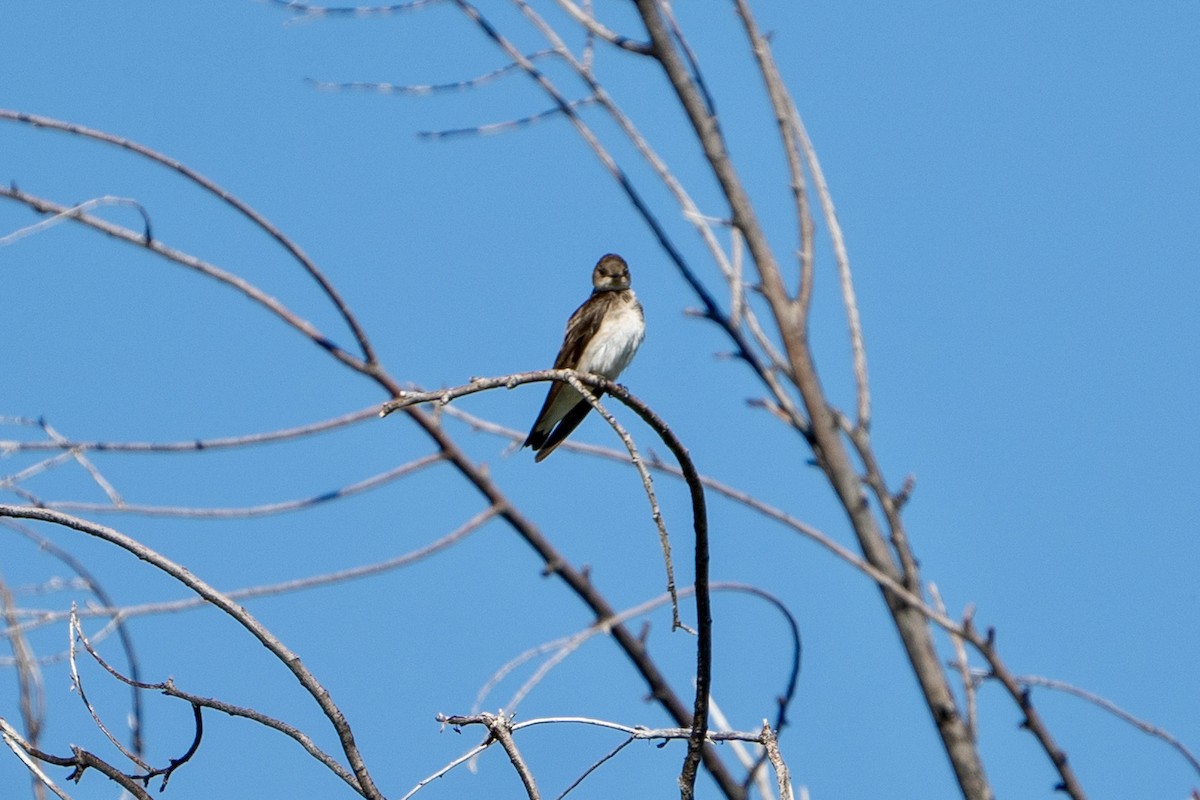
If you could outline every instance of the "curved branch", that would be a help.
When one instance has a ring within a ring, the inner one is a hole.
[[[218,184],[181,162],[134,141],[98,130],[52,118],[0,108],[0,119],[29,124],[36,128],[56,130],[110,144],[138,155],[173,170],[229,205],[266,233],[288,252],[315,281],[334,306],[351,331],[367,364],[377,364],[377,358],[364,331],[344,300],[323,273],[299,246],[262,215]],[[149,244],[149,225],[144,240]]]
[[[1087,701],[1147,734],[1160,739],[1177,751],[1200,777],[1200,760],[1190,749],[1174,736],[1161,728],[1126,711],[1111,701],[1094,693],[1065,682],[1040,676],[1022,675],[1015,678],[1018,683],[1027,686],[1037,686],[1063,692]],[[983,677],[995,677],[984,673]]]
[[[148,240],[142,234],[82,212],[73,212],[67,206],[29,194],[13,186],[6,187],[0,186],[0,196],[23,203],[38,213],[69,214],[70,219],[126,243],[146,249],[162,257],[214,279],[238,291],[270,312],[357,371],[367,373],[373,372],[372,362],[361,360],[336,344],[306,320],[302,319],[276,299],[253,284],[204,260],[165,245],[156,240]],[[0,119],[4,118],[4,110],[0,108]]]
[[[55,542],[40,535],[28,526],[6,519],[5,526],[32,542],[41,551],[56,559],[74,572],[103,606],[113,608],[115,603],[111,595],[84,564],[72,554],[58,546]],[[133,642],[132,635],[119,614],[113,611],[110,615],[132,677],[136,680],[140,678],[140,665]],[[139,692],[131,691],[131,709],[128,722],[130,729],[131,748],[136,755],[143,752],[142,730],[144,713]],[[14,626],[10,625],[6,635],[11,635]],[[68,618],[74,614],[67,611]]]
[[[0,516],[41,521],[69,528],[114,544],[172,577],[224,612],[249,632],[291,671],[301,685],[314,699],[334,728],[357,781],[356,789],[363,797],[383,799],[370,776],[346,719],[325,688],[308,669],[301,660],[245,609],[183,567],[133,539],[111,528],[60,512],[39,508],[0,504]]]
[[[452,389],[426,393],[404,392],[396,399],[384,404],[380,416],[423,402],[447,403],[452,397],[478,392],[486,388],[511,387],[524,383],[551,380],[566,382],[577,381],[617,398],[646,422],[662,440],[678,461],[691,497],[695,537],[694,560],[696,598],[697,650],[696,688],[691,719],[691,734],[680,780],[684,800],[692,796],[696,774],[702,754],[708,722],[708,706],[711,687],[711,637],[712,617],[708,583],[709,555],[706,502],[702,482],[687,450],[671,429],[649,407],[620,384],[592,374],[570,370],[544,370],[488,379],[476,379],[470,384]]]

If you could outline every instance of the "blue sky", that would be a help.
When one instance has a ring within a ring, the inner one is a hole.
[[[870,358],[877,448],[891,482],[918,478],[906,520],[926,578],[937,583],[953,614],[973,603],[1013,671],[1074,682],[1200,748],[1200,601],[1195,403],[1200,263],[1200,6],[1190,3],[1027,4],[774,2],[757,9],[824,166],[848,241]],[[0,106],[87,125],[152,146],[204,173],[260,211],[307,250],[349,301],[393,376],[429,387],[548,366],[600,253],[623,253],[648,316],[647,341],[623,381],[676,429],[703,472],[756,494],[849,544],[852,539],[798,438],[743,401],[762,394],[715,328],[683,313],[697,304],[607,176],[561,119],[498,135],[427,141],[417,133],[504,121],[549,107],[527,79],[515,75],[468,92],[416,97],[316,90],[304,79],[425,84],[459,80],[502,66],[504,57],[449,5],[393,17],[298,22],[262,3],[84,5],[51,2],[0,7],[6,55]],[[171,440],[244,434],[311,422],[381,402],[381,392],[229,290],[96,234],[64,225],[0,248],[1,415],[42,417],[69,438]],[[480,738],[438,731],[433,714],[465,712],[493,671],[528,648],[586,626],[589,616],[503,525],[493,522],[454,549],[405,570],[345,585],[247,603],[319,675],[346,710],[380,785],[397,797]],[[814,797],[954,798],[956,791],[877,594],[862,576],[775,523],[713,498],[714,579],[751,582],[777,594],[796,615],[805,641],[804,671],[783,744],[794,778]],[[406,553],[455,528],[482,506],[444,466],[400,483],[303,513],[223,523],[96,513],[225,590],[324,572]],[[156,238],[248,277],[342,343],[350,339],[311,282],[261,233],[168,171],[96,144],[0,121],[0,180],[66,204],[106,195],[136,198],[151,214]],[[643,495],[633,472],[564,451],[538,466],[502,441],[447,420],[450,431],[575,564],[586,564],[618,608],[660,593],[663,573]],[[329,492],[430,451],[414,426],[395,418],[261,450],[168,456],[97,456],[97,464],[131,503],[227,507]],[[266,711],[332,740],[295,684],[249,637],[209,610],[135,620],[144,676]],[[784,261],[796,243],[785,171],[732,8],[712,3],[677,10],[703,64],[734,155]],[[1039,690],[1033,695],[1091,797],[1185,797],[1200,779],[1170,748],[1076,699]],[[210,713],[200,756],[171,780],[172,797],[339,796],[343,787],[279,737]],[[740,595],[717,596],[715,697],[738,728],[756,728],[786,679],[785,629],[775,612]],[[612,644],[596,640],[559,669],[519,708],[521,717],[580,714],[654,726],[665,722]],[[630,55],[599,50],[602,77],[709,214],[724,212],[659,77]],[[980,694],[981,751],[999,797],[1051,797],[1054,776],[1008,700],[990,686]],[[670,796],[682,748],[631,747],[572,796]],[[834,263],[822,247],[812,328],[823,380],[837,403],[853,397]],[[182,591],[129,558],[60,531],[43,531],[93,566],[120,603],[173,599]],[[529,759],[554,794],[619,740],[591,730],[531,731]],[[47,668],[48,750],[98,744],[59,664]],[[487,752],[476,775],[456,772],[418,797],[521,796],[503,754]],[[709,281],[718,276],[697,238],[628,149],[613,144],[683,250]],[[530,387],[468,399],[459,408],[520,430],[531,424],[544,389]],[[1,535],[0,571],[11,586],[36,584],[64,571],[19,538]],[[151,756],[162,761],[186,748],[188,709],[149,698]],[[650,642],[683,693],[690,689],[691,641],[654,614]],[[84,472],[65,465],[26,484],[43,498],[104,501]],[[656,481],[686,581],[687,499],[677,484]],[[481,6],[524,47],[540,46],[507,6]],[[22,207],[0,204],[0,236],[35,220]],[[38,652],[54,653],[68,638],[64,624],[36,634]],[[0,756],[0,786],[24,789],[24,768]],[[614,435],[593,418],[575,438],[619,447]],[[123,697],[93,673],[94,691],[119,720]],[[24,602],[59,609],[88,596],[61,591]],[[636,33],[626,7],[597,7],[614,28]],[[73,797],[113,797],[110,786],[89,774]],[[37,460],[26,453],[0,460],[3,475]],[[502,706],[521,681],[510,679],[484,707]],[[134,211],[110,207],[104,218],[134,227]],[[13,717],[14,681],[6,680],[0,714]],[[8,425],[0,440],[36,436]]]

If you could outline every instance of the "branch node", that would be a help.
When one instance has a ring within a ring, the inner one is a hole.
[[[897,511],[903,508],[911,498],[913,492],[916,484],[916,477],[914,473],[909,473],[905,478],[901,488],[893,496],[893,501]]]

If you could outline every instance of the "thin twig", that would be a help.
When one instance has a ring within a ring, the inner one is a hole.
[[[116,747],[119,752],[145,772],[151,772],[151,766],[136,754],[127,749],[109,730],[90,701],[84,688],[78,669],[75,644],[77,640],[85,640],[77,618],[74,614],[74,604],[72,604],[72,618],[68,629],[69,637],[69,661],[72,686],[92,718],[95,725],[110,743]],[[85,644],[89,652],[93,652],[89,646]]]
[[[71,221],[84,225],[119,240],[146,250],[211,278],[237,291],[266,309],[347,365],[360,372],[371,373],[373,362],[362,360],[337,345],[306,320],[302,319],[275,298],[249,282],[206,261],[161,243],[157,240],[146,241],[142,236],[131,230],[85,213],[77,213],[70,216]],[[66,206],[30,194],[11,186],[0,186],[0,196],[20,202],[40,213],[61,213],[67,210]],[[6,111],[0,108],[0,119],[5,118]]]
[[[856,385],[857,414],[856,427],[866,429],[870,427],[870,399],[865,344],[845,240],[831,195],[816,153],[795,105],[786,89],[767,40],[759,31],[746,0],[733,0],[745,28],[774,109],[784,142],[793,183],[801,182],[792,191],[803,190],[802,173],[796,151],[798,145],[813,179],[822,208],[838,269],[839,281],[850,333],[853,369]],[[811,295],[811,276],[804,277],[802,265],[801,293],[800,304],[806,310],[809,297],[805,295],[806,284]],[[803,241],[807,201],[802,209],[798,206]]]
[[[358,482],[307,497],[252,506],[219,508],[149,505],[125,503],[119,506],[96,503],[72,501],[45,501],[41,506],[54,509],[95,513],[113,513],[152,516],[218,519],[232,519],[258,517],[298,511],[366,492],[413,474],[421,470],[444,461],[442,453],[432,453],[377,474]]]
[[[4,718],[0,716],[0,737],[9,748],[25,765],[37,782],[51,790],[61,800],[71,800],[70,796],[64,791],[60,789],[31,756],[30,752],[36,750],[35,746],[21,737]]]
[[[420,781],[399,800],[408,800],[427,785],[443,777],[455,768],[470,761],[483,752],[490,746],[492,740],[490,736],[485,742],[481,743]]]
[[[438,84],[398,84],[387,82],[334,82],[305,79],[314,89],[330,91],[359,91],[414,96],[471,90],[520,69],[517,63],[509,63],[503,66],[472,78]],[[553,49],[547,49],[528,54],[527,58],[531,61],[557,54]]]
[[[230,206],[273,239],[291,255],[318,285],[323,294],[330,300],[352,333],[361,352],[363,362],[372,367],[377,363],[376,355],[364,331],[344,300],[323,273],[296,243],[250,206],[208,178],[179,161],[134,141],[94,129],[43,116],[0,108],[0,119],[27,124],[39,129],[50,129],[103,142],[126,150],[173,170]],[[59,207],[43,209],[52,213],[59,213],[66,209]],[[144,243],[148,248],[151,244],[147,239]],[[320,336],[320,341],[329,341]]]
[[[294,592],[373,576],[415,563],[465,538],[491,519],[501,514],[501,509],[493,506],[481,511],[453,531],[415,550],[381,561],[337,571],[260,586],[254,586],[225,592],[230,599],[241,600]],[[207,601],[199,597],[127,607],[116,607],[107,596],[98,593],[105,605],[99,608],[94,607],[77,611],[79,617],[100,616],[113,617],[110,623],[122,630],[124,621],[135,617],[178,612],[207,606]],[[24,630],[45,626],[69,617],[69,612],[42,612],[33,620],[19,626]],[[0,520],[0,523],[13,524],[8,520]],[[101,635],[94,635],[94,639],[100,640]],[[5,635],[13,634],[10,629]]]
[[[1200,760],[1190,749],[1174,736],[1161,728],[1126,711],[1111,701],[1087,690],[1066,682],[1039,676],[1023,675],[1015,677],[1018,682],[1027,686],[1038,686],[1073,695],[1095,705],[1147,734],[1160,739],[1168,744],[1182,756],[1200,777]],[[991,678],[990,674],[976,672],[982,677]]]
[[[976,679],[972,676],[963,636],[956,631],[950,630],[949,635],[956,654],[954,664],[962,681],[966,710],[965,715],[968,728],[973,738],[977,740],[978,736],[977,717],[977,704]],[[935,607],[941,614],[947,614],[946,608],[935,583],[929,582],[928,588]],[[964,614],[964,620],[972,620],[974,615],[973,606],[969,606]]]
[[[45,716],[43,680],[38,661],[27,639],[19,629],[8,636],[10,647],[13,653],[19,698],[19,710],[26,737],[35,747],[38,743]],[[15,627],[15,604],[7,583],[0,576],[0,604],[6,624],[11,629]]]
[[[616,756],[627,746],[637,740],[636,737],[630,736],[591,765],[574,781],[557,796],[556,800],[562,800],[573,790],[601,766]]]
[[[241,707],[210,698],[194,695],[177,688],[172,679],[156,683],[148,683],[125,676],[106,662],[82,634],[77,620],[73,619],[72,623],[84,646],[101,667],[118,680],[136,690],[157,690],[167,696],[184,700],[194,708],[197,730],[193,743],[185,755],[178,759],[172,759],[169,768],[151,771],[150,777],[156,774],[164,774],[163,789],[170,773],[191,758],[197,750],[202,729],[199,714],[199,708],[210,708],[232,716],[244,718],[281,732],[296,741],[312,756],[357,791],[357,784],[353,775],[334,759],[314,744],[309,736],[292,726],[255,710]]]
[[[990,628],[986,636],[979,634],[971,619],[966,618],[963,625],[963,638],[970,642],[987,661],[990,669],[988,677],[995,680],[1003,686],[1023,714],[1022,727],[1031,732],[1057,771],[1061,782],[1055,787],[1075,800],[1085,800],[1086,795],[1067,759],[1065,752],[1058,746],[1032,700],[1028,686],[1023,686],[998,655],[995,645],[995,631]]]
[[[89,711],[104,734],[124,755],[143,769],[145,773],[137,777],[144,783],[155,777],[162,776],[159,792],[164,790],[175,771],[191,760],[199,748],[203,735],[203,720],[201,710],[201,704],[192,702],[194,732],[192,742],[184,753],[176,758],[170,758],[166,767],[153,768],[136,755],[126,750],[107,730],[89,703],[85,700]],[[70,661],[73,683],[83,698],[83,689],[77,670],[74,655],[75,642],[79,641],[96,662],[109,674],[135,690],[153,688],[163,688],[162,686],[146,684],[123,675],[106,661],[92,645],[84,633],[73,604],[70,625]]]
[[[571,0],[556,0],[557,4],[582,26],[589,35],[603,40],[615,46],[628,51],[644,55],[648,55],[653,52],[650,43],[636,41],[623,35],[616,33],[605,26],[592,15],[582,9]]]
[[[148,241],[152,239],[151,225],[148,212],[139,202],[133,199],[113,196],[103,196],[73,206],[46,219],[19,229],[0,238],[0,246],[11,245],[21,238],[42,232],[69,219],[77,214],[105,206],[119,206],[135,208],[142,217],[144,225],[143,238]]]
[[[358,790],[363,797],[382,800],[382,795],[375,786],[359,751],[348,723],[328,692],[297,656],[245,609],[181,566],[133,539],[111,528],[86,520],[48,509],[0,504],[0,516],[37,520],[66,527],[111,543],[132,554],[183,584],[236,621],[264,645],[296,678],[301,685],[314,699],[332,725],[341,743],[344,752],[357,779]]]
[[[35,544],[39,550],[51,556],[69,568],[83,581],[85,589],[94,595],[102,605],[112,608],[115,604],[113,598],[92,572],[77,558],[46,537],[40,535],[28,526],[5,518],[0,524],[24,537]],[[115,610],[111,615],[110,626],[115,630],[131,674],[135,680],[140,676],[140,667],[131,633]],[[140,694],[134,690],[131,694],[131,709],[128,719],[130,730],[130,746],[133,752],[140,755],[143,750],[142,731],[144,714]],[[11,624],[5,635],[15,635]]]
[[[108,497],[112,504],[118,506],[123,505],[124,501],[120,494],[85,454],[81,451],[73,449],[69,451],[78,464],[91,476],[94,481]],[[40,426],[53,441],[65,443],[66,439],[42,417],[39,421]]]
[[[557,117],[566,113],[563,107],[556,106],[537,113],[509,120],[481,125],[460,128],[429,131],[418,131],[417,136],[425,139],[436,140],[467,136],[500,134],[510,130],[529,126],[533,124]],[[564,106],[571,111],[588,106],[596,102],[594,96],[568,101]]]
[[[683,629],[692,633],[696,633],[683,623],[679,613],[677,596],[669,535],[666,528],[653,486],[653,481],[640,455],[632,438],[620,423],[603,406],[595,395],[580,383],[577,378],[571,377],[567,381],[615,431],[627,448],[631,461],[639,473],[651,508],[651,515],[659,536],[667,578],[667,591],[672,599],[672,630]]]
[[[409,0],[405,2],[375,6],[368,5],[346,6],[328,6],[294,0],[268,0],[271,4],[286,10],[294,12],[303,17],[344,16],[367,17],[392,15],[417,10],[440,3],[442,0]]]
[[[46,440],[32,441],[0,440],[0,456],[17,452],[55,450],[138,453],[196,452],[254,446],[261,444],[278,442],[311,435],[351,425],[377,416],[379,404],[375,403],[363,409],[332,418],[289,428],[245,435],[169,442],[132,442],[85,440]],[[40,427],[40,421],[23,418],[8,418],[7,424],[17,424]]]

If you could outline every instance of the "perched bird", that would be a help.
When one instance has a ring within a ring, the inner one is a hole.
[[[643,339],[645,328],[643,310],[630,286],[630,272],[624,259],[614,254],[606,254],[600,258],[592,273],[593,293],[571,316],[567,324],[564,340],[554,364],[554,369],[571,369],[595,374],[613,380],[629,365]],[[551,454],[579,424],[592,407],[579,392],[566,383],[554,381],[523,447],[532,447],[536,454],[535,461],[540,462]]]

